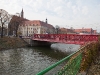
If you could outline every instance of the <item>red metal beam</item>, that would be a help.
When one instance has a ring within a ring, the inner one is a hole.
[[[86,43],[89,42],[94,41],[98,41],[98,36],[100,35],[86,35],[72,34],[35,34],[32,36],[32,40],[44,41],[53,42],[57,42],[71,44],[81,44],[81,45]]]

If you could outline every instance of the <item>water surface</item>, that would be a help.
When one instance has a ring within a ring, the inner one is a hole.
[[[64,52],[62,52],[59,50],[55,50],[48,47],[24,47],[26,48],[22,48],[14,49],[4,50],[0,51],[0,75],[34,75],[40,71],[44,69],[54,63],[55,63],[61,59],[67,56],[68,54]],[[62,67],[62,65],[59,66],[51,72],[48,72],[50,73],[46,75],[54,74],[52,73],[58,70],[58,69]]]

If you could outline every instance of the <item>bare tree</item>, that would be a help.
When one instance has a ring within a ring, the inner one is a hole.
[[[60,31],[60,27],[57,25],[55,27],[56,31],[56,35],[57,34],[61,33],[58,31]]]
[[[3,30],[4,26],[6,26],[9,22],[11,18],[11,16],[7,13],[9,12],[4,11],[6,10],[0,9],[0,19],[1,31],[1,38],[3,38]]]
[[[9,35],[13,35],[14,34],[17,38],[18,34],[17,35],[18,31],[19,24],[23,22],[23,21],[27,21],[28,20],[21,17],[14,15],[13,15],[12,19],[10,21],[9,26],[8,24],[9,30]],[[13,32],[14,32],[14,33],[13,34]]]

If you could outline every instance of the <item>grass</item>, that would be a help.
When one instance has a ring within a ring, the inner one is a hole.
[[[0,50],[7,49],[15,48],[22,47],[27,45],[24,41],[19,38],[15,37],[9,38],[11,37],[2,37],[4,38],[0,38]]]

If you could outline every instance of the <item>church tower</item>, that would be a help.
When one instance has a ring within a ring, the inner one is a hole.
[[[47,21],[47,17],[45,22],[48,23]]]
[[[22,8],[21,14],[21,18],[24,18],[24,13]]]

